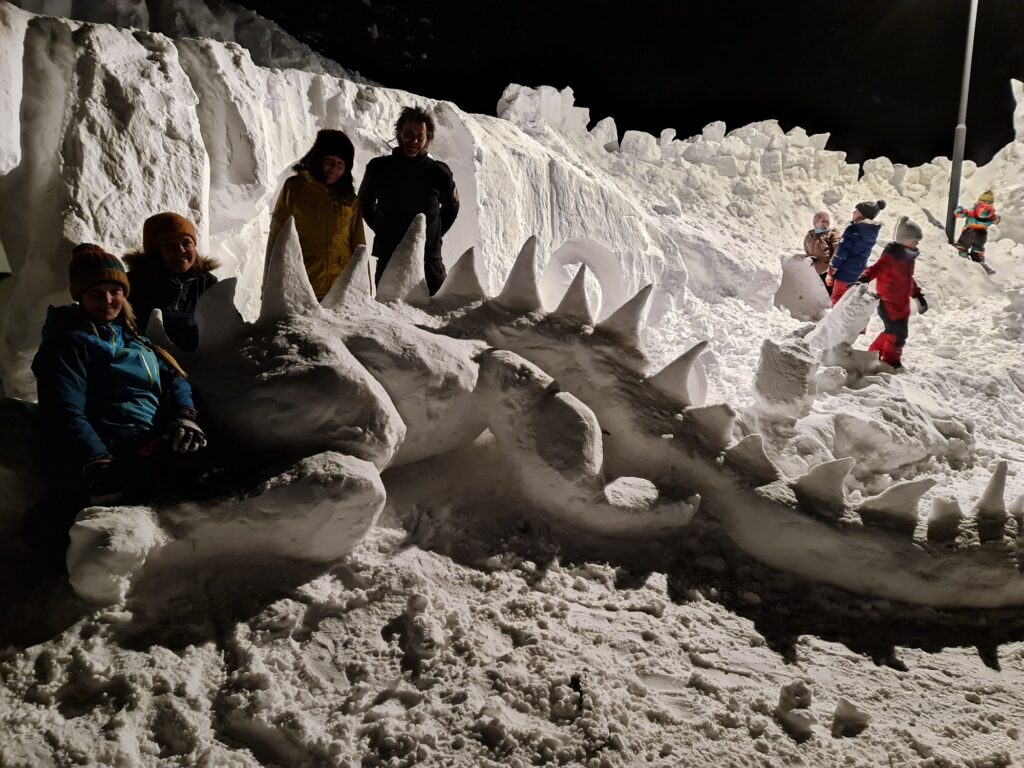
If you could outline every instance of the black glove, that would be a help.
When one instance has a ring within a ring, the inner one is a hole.
[[[183,410],[178,418],[168,424],[163,437],[169,440],[172,450],[179,453],[195,452],[206,446],[207,442],[206,436],[195,420],[195,412],[190,410]]]
[[[919,313],[924,314],[928,309],[928,303],[923,294],[916,296],[919,307]]]
[[[91,462],[83,467],[83,476],[90,505],[112,505],[118,503],[124,495],[124,484],[121,474],[111,458],[105,457]]]

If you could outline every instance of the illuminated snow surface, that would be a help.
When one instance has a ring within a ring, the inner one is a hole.
[[[68,245],[91,240],[118,251],[137,246],[140,222],[156,210],[179,210],[200,224],[201,248],[222,260],[241,319],[226,304],[204,301],[204,346],[189,362],[224,422],[245,438],[289,440],[306,458],[206,506],[93,508],[81,514],[69,559],[74,583],[33,574],[30,562],[5,553],[0,764],[13,766],[802,765],[1010,766],[1023,763],[1024,589],[1018,567],[1024,442],[1024,114],[1018,82],[1017,139],[981,169],[968,164],[964,201],[992,186],[1004,223],[989,236],[994,279],[952,253],[941,230],[949,161],[908,168],[880,159],[852,167],[819,136],[766,121],[732,130],[717,122],[689,140],[617,130],[573,105],[572,92],[509,86],[492,118],[351,79],[260,18],[224,4],[216,17],[201,2],[91,3],[87,25],[0,5],[0,236],[15,273],[0,284],[0,372],[7,396],[33,397],[30,362],[47,303],[65,302]],[[340,286],[324,311],[307,305],[287,241],[274,253],[284,292],[259,304],[269,212],[281,184],[320,127],[343,127],[357,144],[357,180],[404,103],[430,104],[440,119],[434,154],[453,166],[464,208],[444,247],[449,268],[471,246],[476,260],[435,303],[424,300],[415,268],[415,237],[375,304]],[[859,200],[887,199],[878,253],[902,213],[925,228],[917,275],[932,309],[912,318],[903,374],[880,372],[862,352],[878,330],[869,296],[857,291],[831,315],[811,269],[792,257],[818,208],[842,223]],[[7,540],[38,491],[26,466],[18,411],[0,419],[0,530]],[[260,351],[291,344],[268,379],[292,410],[275,421],[258,389],[234,398]],[[630,333],[632,298],[651,282],[646,329]],[[67,14],[73,3],[24,2],[34,12]],[[152,16],[171,37],[145,32]],[[327,401],[366,404],[329,412]]]

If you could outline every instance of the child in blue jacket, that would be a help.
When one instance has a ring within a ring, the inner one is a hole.
[[[868,258],[879,236],[881,224],[873,220],[886,206],[884,199],[873,202],[862,202],[857,204],[850,223],[844,231],[838,248],[831,261],[825,283],[832,285],[831,301],[833,306],[841,299],[851,284],[857,281],[867,265]]]
[[[121,260],[96,245],[82,244],[73,249],[69,270],[70,293],[77,303],[49,309],[43,332],[43,341],[33,361],[45,443],[50,448],[66,503],[75,498],[93,503],[115,503],[130,483],[139,479],[138,467],[143,458],[166,446],[176,453],[190,453],[206,445],[206,438],[198,423],[190,388],[184,373],[172,357],[138,332],[128,296],[130,285]]]

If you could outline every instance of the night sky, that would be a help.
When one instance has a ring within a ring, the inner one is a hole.
[[[788,3],[672,0],[520,0],[388,2],[381,0],[243,0],[244,5],[274,20],[321,53],[379,83],[454,102],[468,111],[492,114],[506,84],[573,86],[577,105],[589,108],[593,121],[612,115],[620,131],[637,128],[658,135],[663,128],[674,127],[680,137],[691,136],[712,120],[724,120],[730,129],[752,121],[776,117],[786,130],[798,124],[812,133],[831,131],[830,149],[845,150],[853,163],[881,154],[912,166],[952,152],[970,0],[794,0]],[[968,116],[967,157],[982,164],[1013,137],[1010,77],[1024,79],[1024,0],[980,0]]]

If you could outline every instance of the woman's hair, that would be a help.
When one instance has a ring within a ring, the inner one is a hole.
[[[323,129],[318,132],[314,144],[306,154],[293,168],[297,171],[306,171],[317,181],[324,183],[322,164],[324,157],[333,155],[341,158],[345,164],[345,173],[333,184],[329,185],[329,189],[341,198],[348,198],[355,195],[355,189],[353,173],[355,146],[343,131],[332,129]]]
[[[134,310],[129,301],[125,298],[119,319],[130,334],[147,346],[173,370],[184,379],[188,380],[188,375],[177,361],[167,350],[151,341],[139,331]]]
[[[426,128],[428,140],[432,142],[435,132],[435,124],[431,115],[424,109],[418,106],[405,106],[402,110],[394,126],[396,138],[400,134],[402,127],[407,123],[412,122],[423,123]]]

